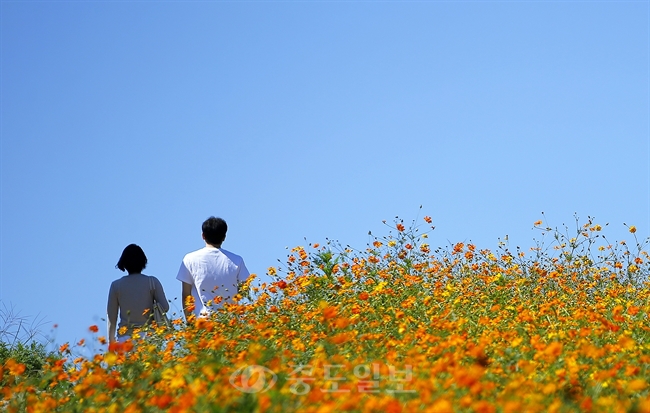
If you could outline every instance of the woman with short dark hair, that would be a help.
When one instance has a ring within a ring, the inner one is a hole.
[[[153,303],[154,299],[166,313],[169,309],[169,304],[165,296],[162,285],[159,280],[155,277],[142,274],[142,270],[146,267],[147,259],[141,247],[135,244],[130,244],[124,250],[116,266],[120,271],[125,271],[129,274],[112,282],[109,292],[107,308],[108,330],[109,342],[115,342],[117,332],[117,341],[123,341],[130,338],[134,328],[140,328],[149,323],[153,313]],[[117,323],[119,309],[120,320],[119,325]]]

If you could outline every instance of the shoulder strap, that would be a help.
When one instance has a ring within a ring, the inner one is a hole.
[[[150,291],[155,298],[155,284],[152,276],[149,276]]]

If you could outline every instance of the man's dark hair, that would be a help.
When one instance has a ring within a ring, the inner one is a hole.
[[[223,219],[212,216],[205,221],[202,225],[202,231],[205,241],[209,244],[215,246],[219,246],[224,240],[226,235],[227,229],[227,224]]]
[[[147,262],[147,258],[141,247],[135,244],[129,244],[124,250],[116,266],[116,267],[122,271],[126,271],[129,273],[140,273],[146,266]]]

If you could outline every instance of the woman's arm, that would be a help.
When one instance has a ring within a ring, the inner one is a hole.
[[[118,310],[119,304],[115,290],[114,283],[112,283],[109,292],[107,307],[107,324],[109,344],[116,340],[116,330]]]
[[[111,321],[112,320],[108,319],[108,335],[109,343],[112,343],[116,341],[116,323]]]

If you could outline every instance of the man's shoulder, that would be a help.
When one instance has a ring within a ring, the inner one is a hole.
[[[205,247],[186,254],[183,261],[187,263],[195,261],[200,260],[207,256],[213,257],[209,260],[222,260],[223,256],[237,265],[243,264],[243,258],[239,255],[227,250],[220,248],[213,248]]]
[[[191,259],[205,255],[207,252],[207,248],[204,247],[194,251],[192,251],[188,253],[184,256],[184,260]]]
[[[229,251],[222,248],[219,250],[227,257],[232,261],[239,264],[239,263],[243,262],[243,258],[239,255]]]

